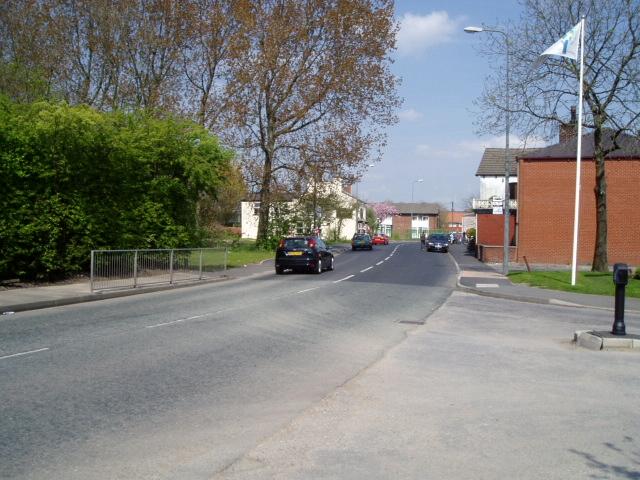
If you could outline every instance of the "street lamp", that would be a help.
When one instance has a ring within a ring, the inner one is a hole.
[[[358,186],[359,182],[355,182],[355,187],[356,209],[356,229],[355,233],[358,233],[359,229],[360,215],[360,201],[358,191]],[[364,169],[369,168],[376,166],[373,164],[368,164],[364,167],[366,168]]]
[[[508,34],[501,30],[474,26],[469,26],[463,29],[467,33],[473,34],[482,32],[497,33],[504,36],[506,49],[506,72],[505,95],[505,117],[506,121],[505,140],[505,153],[504,158],[505,172],[504,179],[505,183],[504,206],[503,210],[504,218],[504,239],[503,262],[503,275],[508,275],[509,271],[510,219],[510,207],[509,209],[510,197],[509,181],[510,175],[509,140],[510,130],[510,104],[509,100],[510,74],[510,42]]]
[[[420,183],[424,181],[421,177],[420,179],[415,180],[412,182],[411,195],[411,210],[412,210],[414,198],[414,187],[415,183]],[[410,226],[411,234],[411,238],[413,238],[413,211],[411,211],[411,219]]]
[[[424,181],[422,178],[420,179],[415,180],[412,182],[411,199],[412,204],[414,200],[414,184],[416,183],[420,183]]]

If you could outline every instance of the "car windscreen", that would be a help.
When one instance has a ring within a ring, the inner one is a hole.
[[[433,242],[448,242],[448,237],[444,235],[433,235],[428,238],[428,241]]]

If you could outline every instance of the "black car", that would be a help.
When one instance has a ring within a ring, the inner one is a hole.
[[[449,246],[449,239],[448,235],[444,234],[430,234],[426,240],[426,247],[427,251],[435,251],[448,252]]]
[[[286,270],[304,270],[319,274],[324,270],[334,270],[334,257],[332,253],[321,238],[314,236],[294,236],[281,239],[276,251],[275,262],[275,270],[277,274],[282,274]]]

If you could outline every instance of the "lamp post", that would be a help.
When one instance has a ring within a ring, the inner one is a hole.
[[[470,34],[485,32],[502,34],[504,36],[506,49],[506,72],[505,95],[505,117],[506,121],[505,138],[505,152],[504,157],[505,173],[504,177],[505,187],[503,215],[504,215],[504,239],[503,262],[503,275],[508,275],[509,271],[509,256],[510,234],[510,207],[509,209],[510,197],[509,181],[510,175],[509,142],[510,130],[510,103],[509,98],[510,76],[510,40],[507,33],[499,29],[471,26],[464,28],[465,32]]]
[[[356,210],[355,220],[356,219],[355,233],[359,232],[360,210],[360,201],[358,191],[358,186],[359,182],[355,181],[355,188]],[[376,166],[373,164],[367,164],[365,169],[366,171],[366,168],[370,168]],[[362,220],[366,220],[366,217],[365,219]]]
[[[424,181],[421,177],[420,179],[417,179],[412,182],[411,193],[411,212],[410,233],[412,239],[413,237],[413,212],[412,210],[414,198],[414,187],[415,183],[420,183]]]

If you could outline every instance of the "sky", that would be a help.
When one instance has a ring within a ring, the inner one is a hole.
[[[398,113],[399,122],[387,129],[388,143],[381,161],[368,169],[361,180],[353,188],[358,197],[370,202],[408,202],[412,200],[419,202],[437,202],[449,206],[453,200],[455,209],[463,209],[466,198],[479,196],[479,179],[474,175],[485,147],[505,147],[505,133],[490,137],[476,135],[472,111],[473,102],[481,94],[485,77],[489,74],[488,59],[479,55],[478,48],[485,33],[467,34],[462,29],[470,25],[483,25],[499,26],[504,22],[518,20],[522,9],[516,0],[396,0],[396,16],[400,24],[393,72],[403,80],[398,91],[404,102]],[[517,139],[510,137],[511,145],[517,144]]]

